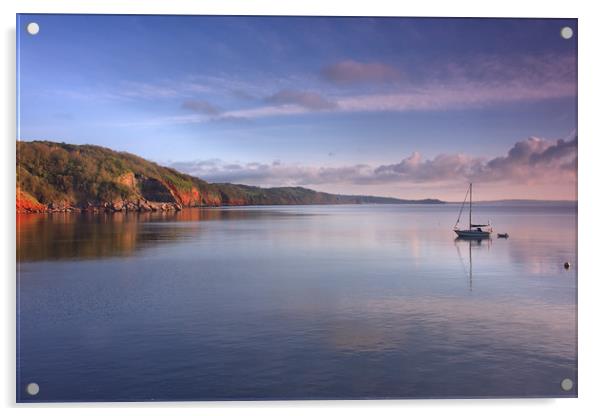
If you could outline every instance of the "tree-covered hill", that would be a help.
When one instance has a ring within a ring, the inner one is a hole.
[[[43,141],[21,142],[17,143],[17,212],[30,212],[83,210],[100,211],[146,211],[179,209],[186,207],[232,205],[342,204],[377,203],[442,203],[437,200],[427,200],[413,201],[382,197],[338,195],[319,192],[300,187],[263,188],[243,185],[227,184],[211,184],[203,180],[154,163],[132,154],[92,145],[76,145]]]

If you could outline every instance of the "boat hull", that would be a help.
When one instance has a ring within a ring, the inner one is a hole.
[[[460,238],[473,239],[485,239],[490,238],[490,236],[491,232],[487,231],[467,230],[454,230],[454,231]]]

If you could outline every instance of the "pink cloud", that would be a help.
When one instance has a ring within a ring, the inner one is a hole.
[[[379,94],[370,94],[351,96],[339,99],[337,103],[340,110],[352,112],[367,111],[420,111],[469,108],[484,106],[497,103],[524,101],[535,101],[553,98],[558,98],[576,96],[576,84],[569,82],[551,81],[537,86],[521,80],[517,80],[506,83],[464,82],[453,84],[437,84],[429,85],[406,92]]]
[[[556,141],[532,137],[518,142],[504,155],[490,159],[462,154],[442,154],[430,159],[425,159],[416,151],[397,163],[373,167],[365,164],[331,167],[322,167],[279,163],[227,163],[219,160],[184,162],[171,165],[175,168],[213,182],[231,182],[267,186],[306,186],[343,183],[361,185],[396,184],[460,184],[472,181],[483,183],[536,184],[572,185],[576,183],[577,138]]]
[[[218,115],[221,111],[219,108],[204,100],[195,99],[197,100],[187,100],[182,103],[182,108],[201,114],[212,116]]]
[[[336,107],[336,103],[325,98],[322,95],[312,91],[305,91],[284,89],[264,99],[268,103],[278,105],[297,105],[301,107],[313,110],[319,110],[332,109]]]
[[[482,180],[493,181],[508,181],[517,180],[529,182],[537,182],[546,181],[551,183],[556,182],[575,182],[577,173],[577,136],[571,140],[560,139],[555,142],[540,138],[532,137],[514,145],[505,156],[498,157],[491,160],[474,172],[473,176]]]
[[[305,114],[314,111],[353,112],[382,112],[431,111],[453,109],[479,108],[495,104],[504,103],[537,101],[557,98],[576,97],[576,83],[569,81],[551,81],[537,85],[521,80],[516,80],[505,83],[465,82],[454,84],[434,84],[414,89],[410,91],[378,94],[371,94],[351,95],[335,99],[330,99],[320,96],[312,96],[301,93],[296,97],[279,97],[280,105],[266,106],[225,112],[230,115],[250,118],[286,115]]]
[[[234,120],[297,115],[319,112],[337,112],[341,113],[372,112],[434,111],[479,108],[499,104],[521,102],[532,102],[577,96],[576,67],[576,57],[572,55],[549,55],[502,57],[491,55],[473,57],[467,60],[443,62],[425,68],[413,76],[411,82],[400,74],[410,73],[382,63],[363,63],[352,60],[345,60],[324,68],[321,74],[327,79],[340,83],[366,82],[371,84],[369,93],[361,88],[352,92],[348,90],[331,90],[329,94],[308,89],[283,87],[250,107],[225,109],[219,113],[219,119]],[[184,107],[206,117],[183,117],[179,115],[160,118],[166,123],[199,123],[215,120],[216,114],[204,100],[189,97],[192,91],[188,85],[181,91],[182,86],[172,87],[133,84],[126,90],[128,96],[145,97],[172,97],[182,95],[189,98]]]
[[[372,82],[383,82],[392,81],[400,79],[401,75],[400,71],[393,67],[383,63],[374,62],[368,63],[364,63],[353,60],[344,60],[328,66],[324,67],[321,72],[323,77],[329,81],[337,83]]]

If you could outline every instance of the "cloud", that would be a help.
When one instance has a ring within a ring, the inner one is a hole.
[[[576,180],[577,138],[567,141],[562,139],[554,141],[533,137],[517,142],[505,155],[488,160],[461,154],[443,154],[429,160],[422,160],[420,154],[415,153],[396,164],[382,165],[375,169],[375,181],[440,182],[458,180],[488,182],[517,182],[526,183],[547,182],[551,183],[555,181],[568,182]]]
[[[416,151],[398,163],[376,166],[361,164],[333,167],[323,167],[294,164],[286,164],[276,161],[269,163],[229,163],[216,159],[173,163],[171,167],[212,182],[228,182],[264,186],[307,186],[329,184],[375,185],[384,184],[449,184],[473,181],[484,183],[500,182],[505,183],[543,183],[572,184],[576,182],[577,138],[555,141],[533,137],[514,143],[508,154],[490,159],[462,154],[442,154],[430,159],[425,159]]]
[[[570,82],[575,83],[577,63],[576,56],[572,54],[541,54],[539,55],[480,55],[464,60],[452,60],[428,67],[421,72],[425,77],[433,82],[447,83],[454,82],[464,82],[468,81],[505,84],[509,82],[519,82],[523,84],[540,85],[556,82]]]
[[[544,179],[550,181],[566,179],[576,180],[577,156],[577,136],[570,140],[559,139],[555,142],[535,137],[531,137],[514,145],[505,156],[494,158],[483,165],[481,169],[474,172],[474,176],[493,181],[513,179],[517,180],[536,181]]]
[[[240,99],[249,101],[257,99],[257,97],[251,93],[243,89],[239,88],[235,88],[229,91],[235,97]]]
[[[260,163],[256,162],[244,163],[230,163],[220,160],[200,161],[172,163],[170,166],[183,172],[202,178],[211,182],[221,182],[240,183],[252,185],[271,186],[294,186],[345,182],[353,178],[357,180],[362,176],[370,177],[373,173],[373,169],[367,165],[358,165],[339,167],[317,167],[292,164],[284,164],[278,160],[271,163]]]
[[[326,184],[344,184],[371,185],[395,183],[400,184],[430,184],[463,183],[467,181],[517,183],[554,183],[563,184],[576,182],[577,138],[556,141],[532,137],[515,143],[506,155],[490,159],[462,154],[442,154],[430,159],[424,159],[417,151],[406,157],[398,163],[376,166],[361,164],[332,167],[320,167],[295,164],[286,164],[276,161],[272,163],[229,163],[219,160],[184,162],[171,164],[174,168],[213,182],[228,182],[267,186],[306,186]]]
[[[302,91],[285,89],[265,98],[265,101],[270,104],[279,105],[297,105],[304,108],[312,110],[318,110],[332,109],[336,107],[336,103],[328,100],[321,95],[317,93],[309,91]]]
[[[369,91],[364,84],[342,90],[335,87],[315,92],[316,85],[307,85],[312,79],[306,75],[294,74],[280,77],[241,79],[231,76],[214,77],[208,76],[189,76],[179,80],[161,80],[151,83],[125,81],[119,85],[93,90],[51,90],[51,94],[78,100],[174,101],[187,110],[196,112],[195,116],[178,114],[155,116],[148,120],[134,121],[130,124],[145,125],[194,123],[221,121],[251,120],[257,118],[302,115],[318,112],[349,113],[427,111],[459,110],[514,103],[536,102],[562,98],[575,98],[577,94],[576,71],[576,58],[574,54],[543,54],[539,55],[480,55],[461,60],[430,61],[421,66],[395,68],[380,62],[364,63],[349,59],[322,68],[320,75],[338,85],[370,83]],[[227,108],[219,109],[205,100],[206,94],[223,99],[227,96]],[[266,97],[266,91],[277,91]]]
[[[576,89],[574,83],[557,82],[535,85],[520,81],[504,83],[467,82],[445,85],[430,85],[410,91],[399,93],[371,94],[351,96],[339,99],[337,102],[339,110],[348,112],[381,111],[390,111],[394,112],[476,108],[499,103],[533,101],[574,96],[576,95]]]
[[[300,115],[318,111],[329,111],[341,113],[377,112],[439,111],[478,108],[507,103],[533,102],[577,96],[576,72],[576,61],[574,55],[541,55],[537,56],[518,56],[512,57],[480,56],[464,61],[451,61],[425,67],[417,74],[402,79],[398,73],[394,76],[394,69],[382,64],[363,64],[352,61],[344,61],[324,69],[321,74],[347,83],[352,80],[377,81],[397,79],[398,83],[386,85],[386,90],[366,92],[356,91],[332,97],[321,94],[284,89],[264,100],[268,105],[231,111],[232,115],[252,118]]]
[[[576,85],[572,82],[563,82],[553,81],[543,84],[535,85],[525,81],[514,81],[503,84],[498,83],[468,82],[446,85],[429,85],[404,92],[350,95],[335,99],[329,99],[323,98],[323,105],[316,96],[313,108],[307,96],[305,105],[300,104],[300,98],[295,101],[290,97],[286,100],[281,97],[279,105],[263,106],[239,110],[227,111],[225,115],[249,118],[257,118],[307,114],[316,111],[329,111],[343,113],[372,112],[395,112],[455,110],[486,107],[497,104],[520,102],[535,102],[550,99],[576,97]]]
[[[122,96],[127,98],[144,99],[169,98],[177,97],[179,94],[179,90],[174,86],[163,83],[157,84],[126,81],[128,82],[123,82],[119,89],[113,92],[113,94]]]
[[[246,117],[227,115],[218,115],[220,116],[213,117],[209,119],[210,122],[215,123],[232,124],[247,125],[252,124],[253,120]]]
[[[577,138],[567,141],[562,139],[554,141],[533,137],[514,143],[506,155],[487,160],[483,158],[469,156],[461,154],[443,154],[429,160],[423,160],[419,153],[415,153],[404,159],[399,163],[379,166],[374,171],[375,175],[373,179],[378,182],[382,181],[419,182],[471,181],[488,182],[518,182],[522,183],[551,182],[555,181],[568,182],[576,180],[577,146]]]
[[[310,113],[312,111],[305,107],[293,104],[286,104],[284,105],[274,105],[245,109],[228,111],[223,113],[223,117],[230,117],[251,119],[258,118],[280,116],[294,115]]]
[[[550,99],[576,97],[576,85],[572,82],[560,82],[552,81],[548,83],[537,85],[528,82],[514,81],[503,84],[498,83],[468,82],[450,85],[429,85],[404,92],[350,95],[336,99],[327,99],[318,95],[313,98],[309,96],[287,97],[279,96],[268,101],[273,103],[278,101],[278,105],[271,105],[224,112],[224,115],[249,118],[257,118],[308,114],[317,111],[329,111],[342,113],[379,112],[435,111],[480,108],[498,104],[520,102],[535,102]],[[305,100],[304,106],[301,100]]]
[[[400,72],[395,68],[386,64],[376,62],[368,63],[364,63],[349,59],[341,61],[325,67],[320,71],[323,78],[331,82],[342,84],[349,83],[364,83],[369,82],[380,83],[398,80],[401,76]]]
[[[193,111],[197,113],[211,116],[215,116],[221,113],[221,110],[208,102],[203,100],[195,99],[197,100],[187,100],[182,103],[181,108]]]
[[[472,175],[474,171],[479,170],[482,165],[482,159],[462,154],[441,154],[430,160],[424,160],[419,152],[415,152],[403,159],[400,163],[388,165],[381,165],[374,170],[374,176],[370,181],[381,182],[394,182],[398,181],[411,182],[435,182],[458,179],[468,178]]]
[[[171,119],[175,122],[183,124],[190,123],[212,122],[213,123],[234,123],[238,124],[243,123],[247,124],[251,122],[250,118],[243,116],[239,116],[231,114],[224,114],[220,108],[204,100],[194,99],[196,100],[187,100],[182,103],[181,108],[192,111],[197,114],[191,117],[178,116]]]
[[[290,75],[268,80],[260,78],[242,81],[233,77],[187,77],[181,81],[165,80],[154,83],[124,82],[116,88],[92,91],[54,90],[52,94],[79,100],[171,100],[181,104],[182,108],[197,114],[179,114],[156,116],[149,120],[130,121],[131,125],[146,125],[248,121],[259,118],[304,115],[318,112],[347,113],[393,112],[462,110],[514,103],[531,103],[563,98],[577,98],[576,57],[572,54],[543,54],[524,56],[505,56],[489,55],[473,56],[469,59],[432,62],[417,69],[404,68],[399,70],[382,63],[363,63],[352,60],[345,60],[323,68],[320,75],[336,84],[371,83],[369,91],[361,85],[354,89],[328,89],[318,92],[303,88],[308,81],[307,77]],[[228,108],[221,109],[202,99],[206,94],[223,99],[225,91],[229,93]],[[274,91],[274,84],[276,92],[266,97],[266,91]]]

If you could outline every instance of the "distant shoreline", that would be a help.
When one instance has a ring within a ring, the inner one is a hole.
[[[474,201],[473,199],[473,204],[519,204],[542,203],[546,203],[569,204],[577,204],[579,200],[549,200],[527,199],[501,199],[499,200],[488,200]],[[447,201],[444,203],[451,204],[461,204],[463,201]]]

